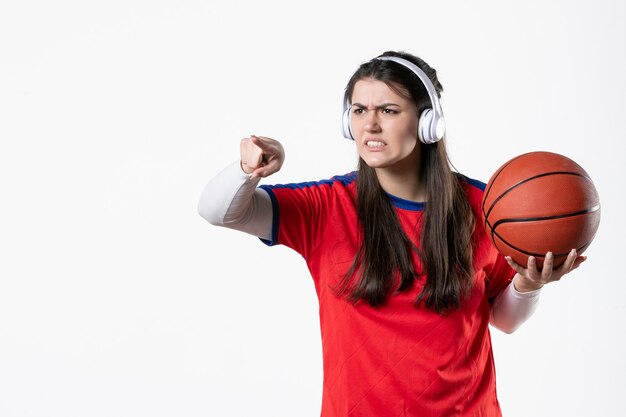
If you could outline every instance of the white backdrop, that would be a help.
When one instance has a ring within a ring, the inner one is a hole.
[[[238,157],[238,140],[252,133],[281,139],[288,155],[283,170],[265,183],[323,179],[355,169],[356,151],[340,134],[341,99],[345,83],[359,64],[388,49],[418,54],[437,69],[445,89],[443,104],[448,124],[449,149],[455,166],[466,175],[486,182],[498,166],[515,155],[539,149],[563,153],[583,166],[595,181],[602,203],[602,223],[583,267],[559,283],[545,287],[537,314],[512,336],[492,330],[501,405],[505,416],[621,416],[626,377],[624,325],[626,287],[621,266],[626,207],[621,169],[625,163],[626,95],[626,3],[619,0],[500,1],[298,2],[120,0],[95,2],[61,0],[0,2],[0,416],[319,416],[322,370],[316,295],[302,258],[284,247],[267,248],[253,237],[208,225],[195,211],[200,192],[209,178]]]

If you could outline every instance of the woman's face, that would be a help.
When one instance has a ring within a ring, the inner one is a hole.
[[[375,168],[409,169],[413,171],[419,166],[419,149],[417,133],[418,125],[418,119],[413,101],[398,94],[384,82],[370,78],[366,78],[356,82],[352,95],[351,120],[351,127],[359,155],[370,167]]]

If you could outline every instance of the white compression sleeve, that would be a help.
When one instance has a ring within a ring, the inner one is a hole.
[[[273,214],[272,204],[268,193],[261,189],[256,188],[261,178],[250,179],[250,175],[243,172],[240,166],[240,162],[236,161],[228,166],[208,182],[201,195],[198,206],[198,213],[211,224],[242,231],[267,240],[271,239],[271,233]]]
[[[491,306],[490,317],[490,324],[502,331],[506,333],[512,333],[528,319],[533,315],[538,303],[541,289],[523,293],[517,291],[514,287],[514,283],[512,281],[496,298]]]

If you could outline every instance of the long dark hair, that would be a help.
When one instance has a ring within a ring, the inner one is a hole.
[[[335,289],[338,294],[355,303],[361,300],[374,307],[384,305],[391,292],[409,290],[418,275],[426,275],[426,283],[415,301],[416,305],[425,304],[426,308],[443,314],[450,310],[459,308],[464,297],[468,296],[472,287],[473,266],[472,261],[472,235],[475,224],[474,216],[461,183],[463,177],[453,173],[447,154],[444,140],[427,146],[419,141],[421,160],[421,174],[426,190],[426,202],[419,249],[413,245],[401,226],[392,202],[379,183],[375,170],[359,158],[357,181],[357,214],[362,241],[351,267]],[[432,106],[426,90],[419,78],[410,70],[395,62],[374,59],[361,65],[348,82],[344,97],[350,101],[356,82],[364,78],[372,78],[384,82],[400,94],[409,95],[416,107],[417,114]],[[415,63],[428,75],[440,96],[443,88],[437,78],[436,71],[421,59],[408,53],[389,51],[380,56],[397,56]],[[422,270],[416,271],[411,260],[415,251],[421,260]]]

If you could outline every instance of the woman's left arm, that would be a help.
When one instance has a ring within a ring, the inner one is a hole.
[[[514,262],[510,257],[506,257],[507,262],[516,272],[512,283],[497,296],[492,305],[490,313],[490,322],[493,326],[506,333],[512,333],[534,313],[538,302],[541,288],[548,283],[560,280],[566,274],[577,268],[587,259],[583,256],[578,256],[576,250],[572,250],[562,265],[558,269],[553,269],[553,254],[549,252],[546,256],[542,270],[537,269],[535,257],[529,257],[527,267],[523,267]]]

